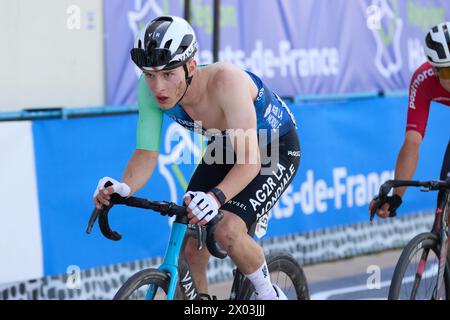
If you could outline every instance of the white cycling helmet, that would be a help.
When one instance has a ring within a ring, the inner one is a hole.
[[[435,67],[450,67],[450,22],[445,22],[433,27],[427,34],[425,38],[425,44],[424,48],[425,54],[430,64]]]
[[[147,71],[156,71],[173,69],[183,65],[194,56],[197,50],[197,43],[195,34],[193,29],[187,21],[179,17],[173,16],[162,16],[153,20],[149,23],[139,33],[135,41],[134,47],[131,51],[131,56],[134,63],[140,68]]]

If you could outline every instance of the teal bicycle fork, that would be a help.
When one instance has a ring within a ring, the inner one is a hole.
[[[179,277],[178,267],[179,263],[179,257],[180,253],[187,230],[187,224],[181,223],[174,221],[172,227],[169,243],[167,247],[163,262],[159,269],[170,274],[170,282],[167,295],[167,300],[173,300],[174,298],[177,285]],[[145,300],[153,300],[156,291],[153,285],[150,285],[148,291],[146,295]]]

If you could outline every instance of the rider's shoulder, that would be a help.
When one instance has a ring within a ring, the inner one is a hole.
[[[229,62],[218,62],[209,66],[210,70],[210,86],[214,88],[222,89],[226,89],[228,87],[233,87],[246,81],[245,75],[244,71],[235,65]]]
[[[417,85],[418,83],[417,82],[423,83],[424,82],[431,82],[436,81],[438,80],[436,75],[435,74],[432,66],[429,62],[425,62],[416,69],[411,79],[411,83],[413,86],[413,84]]]

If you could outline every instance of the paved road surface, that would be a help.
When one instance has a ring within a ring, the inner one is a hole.
[[[308,280],[311,299],[318,300],[336,299],[343,300],[366,299],[387,299],[389,286],[396,263],[401,253],[400,250],[391,251],[332,262],[303,267]],[[226,282],[215,284],[210,286],[210,294],[217,295],[218,299],[225,299],[229,294],[231,282]],[[374,284],[373,280],[378,273],[380,279],[379,288],[374,288]]]

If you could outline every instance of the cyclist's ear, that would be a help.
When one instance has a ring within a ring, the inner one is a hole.
[[[197,61],[193,58],[191,58],[187,63],[189,76],[192,76],[197,67]]]

